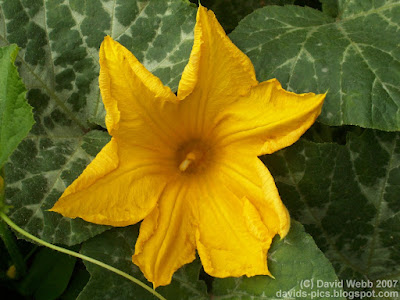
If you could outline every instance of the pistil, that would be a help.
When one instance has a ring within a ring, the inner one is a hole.
[[[179,168],[179,170],[183,172],[187,170],[191,163],[195,161],[196,157],[195,153],[193,152],[189,152],[186,156],[184,160],[180,163]]]
[[[211,147],[207,144],[200,140],[194,139],[186,142],[177,148],[176,153],[176,166],[178,171],[183,175],[189,175],[194,174],[205,171],[209,166],[209,164],[212,153]]]

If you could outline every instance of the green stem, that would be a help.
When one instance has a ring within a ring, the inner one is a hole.
[[[26,268],[24,260],[17,246],[15,238],[5,223],[3,223],[0,219],[0,236],[4,243],[6,247],[17,272],[17,278],[24,275],[26,272]]]
[[[92,263],[102,267],[119,275],[126,278],[140,286],[148,291],[159,299],[166,300],[165,298],[153,289],[148,286],[142,282],[128,274],[118,269],[92,258],[70,250],[60,247],[54,245],[44,241],[30,234],[24,230],[19,227],[14,223],[2,212],[0,212],[0,217],[12,228],[21,234],[38,243],[51,249],[73,256]]]

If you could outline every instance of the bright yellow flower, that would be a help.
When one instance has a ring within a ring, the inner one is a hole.
[[[100,88],[107,114],[105,123],[112,138],[77,180],[70,185],[51,210],[71,218],[79,217],[90,222],[115,226],[131,225],[143,220],[132,260],[155,287],[169,284],[174,272],[183,265],[194,260],[196,248],[206,272],[215,277],[268,274],[266,254],[275,235],[285,236],[289,229],[290,220],[270,173],[257,156],[274,152],[295,142],[311,125],[320,113],[324,95],[306,94],[297,95],[284,90],[276,79],[258,83],[250,60],[230,41],[212,12],[201,6],[198,11],[193,49],[179,85],[177,96],[156,77],[149,72],[127,49],[109,37],[105,38],[100,50]]]

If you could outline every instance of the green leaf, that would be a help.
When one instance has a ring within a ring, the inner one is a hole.
[[[35,300],[50,300],[57,299],[63,292],[66,289],[74,268],[76,258],[57,252],[51,250],[47,248],[42,248],[36,255],[27,275],[20,284],[20,292],[24,295],[33,295]]]
[[[399,266],[400,262],[400,204],[398,196],[400,192],[400,134],[367,130],[361,135],[349,134],[346,145],[328,144],[317,144],[302,140],[291,147],[274,154],[262,158],[273,175],[282,198],[292,216],[304,224],[306,229],[314,238],[317,244],[333,264],[341,279],[355,279],[373,282],[374,289],[379,290],[378,280],[400,280]]]
[[[139,225],[129,227],[112,229],[85,242],[82,247],[81,253],[99,260],[117,268],[147,283],[138,267],[133,264],[131,258],[134,252],[134,247],[138,234]],[[77,299],[82,300],[88,299],[93,300],[113,299],[115,300],[136,299],[141,300],[152,299],[156,299],[152,294],[128,280],[122,277],[93,264],[84,262],[91,276],[89,282]],[[157,289],[159,293],[168,299],[192,299],[203,300],[208,299],[204,282],[198,280],[201,265],[198,258],[196,261],[179,269],[174,275],[171,284]]]
[[[14,65],[14,62],[18,52],[18,48],[16,45],[0,48],[0,170],[8,158],[22,140],[28,133],[34,122],[32,113],[32,109],[25,99],[26,91],[25,87],[20,78],[17,69]]]
[[[65,118],[60,117],[51,110],[50,116],[36,118],[36,123],[30,135],[25,139],[11,156],[9,162],[5,165],[6,185],[5,204],[12,206],[9,215],[16,224],[34,235],[52,243],[60,243],[70,245],[76,244],[104,231],[110,227],[92,224],[79,219],[64,218],[59,214],[47,211],[53,206],[67,186],[78,176],[97,153],[109,140],[108,133],[101,131],[92,131],[85,134],[73,127],[64,126]],[[54,124],[54,129],[49,131],[42,124],[46,122]]]
[[[338,0],[320,0],[320,1],[322,4],[322,11],[326,14],[334,18],[336,18],[338,15]]]
[[[245,1],[241,0],[233,0],[229,1],[223,0],[202,0],[201,4],[211,10],[216,14],[217,18],[220,23],[224,28],[226,32],[230,32],[236,27],[240,20],[253,11],[266,5],[280,5],[293,4],[295,0],[250,0]]]
[[[277,7],[265,7],[254,12],[243,20],[230,36],[234,43],[248,55],[253,62],[259,81],[275,77],[289,90],[297,92],[315,92],[322,93],[329,91],[319,120],[330,125],[339,125],[346,124],[385,130],[400,130],[400,53],[399,48],[400,2],[396,0],[377,1],[364,0],[362,1],[342,1],[339,7],[339,19],[334,19],[319,11],[310,8],[293,6]]]
[[[265,276],[245,277],[220,279],[216,278],[213,283],[213,299],[233,299],[237,300],[244,299],[328,299],[327,294],[330,293],[334,299],[346,299],[339,296],[342,290],[340,287],[332,288],[316,288],[317,282],[323,282],[336,283],[338,279],[331,264],[328,260],[315,244],[311,236],[304,232],[303,226],[296,221],[292,221],[290,232],[284,239],[275,238],[271,248],[268,254],[268,262],[269,268],[275,279]],[[307,285],[313,283],[314,289]]]
[[[129,0],[94,0],[32,1],[0,0],[0,19],[4,20],[0,25],[0,44],[16,43],[22,49],[19,56],[21,75],[29,88],[37,88],[54,102],[60,111],[82,128],[88,128],[88,120],[104,125],[104,110],[101,100],[98,85],[98,75],[99,71],[98,52],[104,36],[109,35],[131,50],[146,67],[174,90],[176,89],[183,69],[186,64],[192,46],[195,8],[182,0],[153,0],[149,1]]]
[[[89,280],[90,276],[90,275],[85,268],[83,264],[84,263],[77,263],[77,264],[73,273],[70,281],[67,288],[64,292],[60,297],[59,300],[76,300],[79,294],[83,289]]]

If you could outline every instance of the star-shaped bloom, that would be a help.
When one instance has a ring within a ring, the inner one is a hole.
[[[266,255],[274,235],[286,236],[291,220],[279,196],[273,178],[258,156],[271,153],[294,143],[313,123],[321,111],[324,96],[311,93],[298,95],[284,90],[276,79],[258,83],[250,60],[228,38],[212,12],[200,6],[195,27],[195,40],[188,64],[185,68],[176,95],[148,70],[125,48],[107,36],[100,48],[100,88],[106,111],[106,126],[112,138],[78,178],[65,191],[52,210],[71,218],[79,217],[90,222],[115,226],[127,226],[143,220],[132,260],[155,286],[170,284],[173,273],[183,265],[193,261],[197,250],[205,271],[215,277],[269,274]]]

